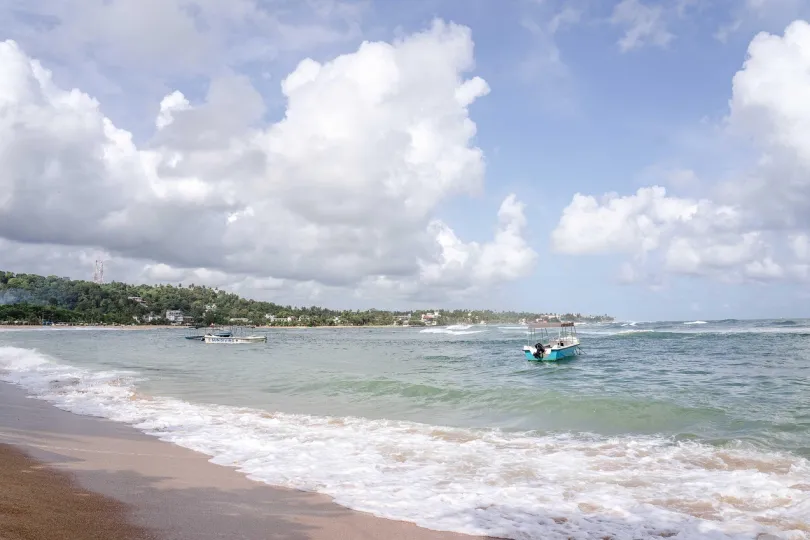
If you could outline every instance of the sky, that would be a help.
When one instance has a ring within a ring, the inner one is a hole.
[[[105,281],[209,285],[277,303],[352,309],[472,308],[610,314],[624,321],[810,317],[810,2],[802,0],[228,0],[8,0],[0,4],[0,269],[91,280],[96,260],[104,260]]]

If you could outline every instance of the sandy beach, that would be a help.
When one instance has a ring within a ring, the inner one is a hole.
[[[0,538],[13,540],[33,538],[98,538],[195,540],[214,538],[317,540],[406,540],[462,540],[471,536],[427,530],[409,523],[387,520],[341,507],[322,495],[268,486],[250,480],[233,469],[209,463],[204,455],[149,437],[124,424],[68,413],[39,400],[27,398],[22,389],[0,382],[0,443],[24,451],[25,455],[6,448],[0,458],[3,464],[1,482],[4,487],[0,515],[9,514],[13,519],[0,520]],[[81,526],[87,534],[76,536],[74,526]],[[63,519],[59,512],[70,513],[76,520]],[[5,490],[7,481],[14,489]]]
[[[147,531],[128,522],[128,508],[115,499],[104,497],[79,487],[69,474],[50,468],[13,446],[0,444],[0,536],[5,540],[38,540],[42,539],[61,540],[105,540],[111,538],[123,540],[147,540],[156,538]]]

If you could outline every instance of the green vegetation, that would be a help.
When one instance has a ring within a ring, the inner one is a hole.
[[[0,271],[0,324],[41,324],[49,322],[79,324],[169,324],[165,314],[169,310],[182,310],[184,324],[226,324],[231,323],[280,326],[381,325],[402,324],[407,321],[412,325],[422,325],[422,315],[432,313],[427,311],[333,310],[317,307],[293,307],[241,298],[235,294],[204,286],[132,285],[117,282],[102,284],[52,276],[45,277],[32,274],[18,274]],[[521,319],[532,320],[549,315],[524,312],[496,312],[489,310],[452,310],[440,312],[437,324],[479,323],[518,323]],[[607,316],[586,317],[570,313],[560,316],[564,320],[613,320]]]

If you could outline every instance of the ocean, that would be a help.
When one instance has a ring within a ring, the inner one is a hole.
[[[524,327],[504,325],[415,328],[288,329],[256,330],[268,334],[267,344],[209,345],[184,339],[185,330],[45,329],[0,331],[0,380],[17,384],[34,396],[71,412],[124,422],[160,439],[210,455],[213,463],[236,468],[253,479],[270,484],[324,493],[346,507],[435,529],[516,539],[597,538],[702,538],[721,539],[810,538],[810,320],[631,322],[577,325],[584,355],[554,364],[526,362],[521,350],[527,339]]]

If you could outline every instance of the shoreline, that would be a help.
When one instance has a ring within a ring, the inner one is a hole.
[[[151,531],[160,539],[185,540],[214,537],[264,540],[269,536],[297,540],[464,540],[478,537],[423,528],[409,522],[385,519],[341,506],[325,495],[272,486],[251,480],[234,468],[212,464],[207,456],[144,434],[129,425],[93,417],[77,415],[57,408],[45,401],[29,398],[25,391],[8,383],[0,382],[0,444],[10,445],[57,473],[66,473],[75,480],[75,485],[92,494],[119,502],[119,508],[129,508],[128,523],[136,530]],[[50,496],[56,493],[57,484],[43,487]],[[118,513],[118,526],[126,527],[124,514]],[[6,526],[0,522],[0,537],[6,538]],[[46,536],[19,536],[21,540]]]
[[[73,329],[77,328],[86,329],[104,329],[133,331],[154,330],[158,329],[165,330],[184,330],[189,331],[194,329],[194,327],[173,325],[104,325],[100,324],[74,325],[6,325],[0,325],[0,330],[42,330]],[[428,328],[430,327],[391,325],[363,325],[359,326],[343,325],[326,325],[324,326],[255,326],[254,329],[267,330],[298,329],[351,329],[374,328]],[[215,328],[220,328],[241,325],[224,324],[222,325],[215,325]],[[201,327],[197,330],[201,330],[208,327]]]

